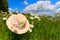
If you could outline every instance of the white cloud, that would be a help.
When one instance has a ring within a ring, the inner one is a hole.
[[[26,0],[22,3],[25,4],[27,5],[28,4],[27,0]]]
[[[17,12],[18,13],[19,12],[17,8],[13,9],[14,8],[8,8],[9,12]]]
[[[60,6],[60,1],[56,2],[56,5],[57,7]]]
[[[50,1],[39,1],[35,4],[38,6],[41,8],[41,7],[44,8],[50,5],[51,4]]]
[[[60,13],[60,8],[58,8],[57,10],[56,8],[56,13]]]
[[[50,5],[46,7],[46,9],[53,10],[57,9],[56,8],[55,5]]]
[[[41,14],[39,13],[45,14],[43,13],[50,15],[54,14],[52,15],[54,15],[55,12],[60,12],[60,7],[59,9],[60,3],[60,1],[56,2],[56,4],[51,4],[51,1],[37,1],[36,3],[26,6],[26,7],[23,11],[27,13],[27,12],[32,13],[30,12],[35,13]],[[43,11],[43,12],[40,11],[44,10]]]
[[[35,4],[31,5],[30,5],[26,7],[24,11],[27,11],[36,10],[36,8]]]
[[[50,1],[48,0],[39,0],[42,1]]]
[[[9,10],[9,12],[13,12],[14,9],[10,8],[8,8]]]
[[[32,11],[37,12],[42,9],[45,10],[55,10],[55,5],[51,5],[51,2],[49,1],[38,1],[38,2],[27,6],[23,11],[27,12],[31,12]]]

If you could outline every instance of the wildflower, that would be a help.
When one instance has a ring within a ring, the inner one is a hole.
[[[7,17],[3,17],[2,20],[7,20]]]
[[[30,15],[35,16],[32,12]]]
[[[32,29],[29,28],[29,32],[32,32]]]
[[[39,19],[39,17],[37,16],[33,17]]]
[[[4,17],[6,14],[3,14]]]
[[[3,11],[2,13],[4,13]]]
[[[32,17],[30,17],[30,19],[35,19]]]
[[[41,20],[37,14],[34,18],[36,18],[40,21]]]
[[[54,19],[51,18],[47,19],[52,21]]]
[[[6,11],[5,13],[7,13]]]
[[[31,24],[30,23],[30,27],[33,28],[35,26]]]
[[[56,15],[59,16],[60,16],[60,15]]]
[[[37,19],[40,21],[41,21],[41,19]]]

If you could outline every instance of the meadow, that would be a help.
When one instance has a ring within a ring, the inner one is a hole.
[[[35,17],[29,14],[25,14],[26,17],[26,16],[30,24],[33,24],[34,25],[34,28],[32,29],[32,32],[28,32],[24,34],[16,34],[12,32],[7,28],[7,26],[6,26],[6,20],[2,20],[3,17],[9,17],[10,15],[9,13],[4,14],[4,13],[0,13],[0,40],[60,40],[60,18],[57,17],[51,17],[51,16],[38,16],[39,17],[39,19],[36,18],[34,18]],[[30,17],[33,17],[34,19],[32,19]],[[39,19],[41,19],[39,20]]]

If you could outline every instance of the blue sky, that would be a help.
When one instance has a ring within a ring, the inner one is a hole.
[[[35,3],[40,0],[26,0],[27,1],[28,3],[28,5],[24,4],[24,2],[25,0],[13,0],[8,0],[8,4],[9,8],[11,8],[15,9],[16,8],[20,11],[21,11],[27,6],[31,4]],[[59,1],[57,0],[50,0],[52,4],[54,4]]]
[[[8,0],[9,11],[11,12],[12,11],[16,11],[16,9],[21,12],[28,13],[34,13],[41,14],[42,11],[42,15],[44,13],[50,15],[54,15],[56,13],[60,13],[60,0]]]

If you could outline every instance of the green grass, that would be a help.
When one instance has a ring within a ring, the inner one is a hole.
[[[60,19],[56,18],[48,17],[40,16],[41,21],[38,21],[38,19],[33,19],[33,20],[30,19],[30,15],[25,15],[31,24],[32,20],[33,21],[34,25],[34,29],[33,27],[31,34],[30,32],[24,33],[26,34],[21,34],[19,35],[12,32],[8,29],[6,25],[6,21],[3,21],[2,19],[3,15],[1,13],[0,16],[0,40],[60,40]],[[52,20],[47,20],[50,18],[54,19]]]

